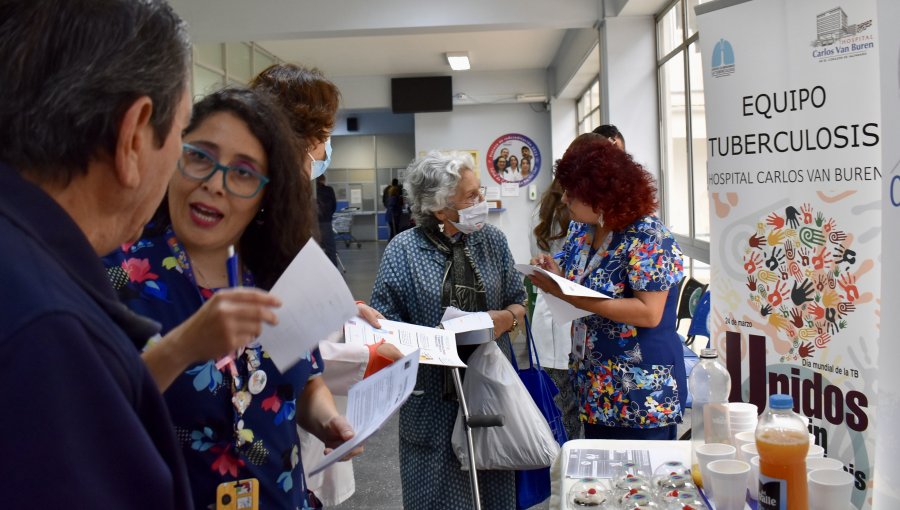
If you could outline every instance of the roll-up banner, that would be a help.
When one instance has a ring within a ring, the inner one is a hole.
[[[732,379],[731,401],[749,401],[764,410],[770,393],[792,394],[796,411],[809,419],[808,428],[830,457],[839,459],[855,480],[852,502],[855,508],[871,508],[875,456],[876,381],[881,317],[882,253],[882,185],[886,176],[882,159],[883,134],[879,66],[880,43],[875,0],[757,0],[744,2],[727,0],[698,6],[706,114],[708,190],[710,199],[711,241],[712,342],[723,354]]]
[[[900,236],[889,234],[900,225],[900,28],[900,3],[896,0],[878,0],[877,19],[881,20],[879,35],[880,73],[881,83],[883,156],[884,172],[882,191],[882,220],[888,231],[883,240],[882,256],[887,262],[882,274],[881,309],[886,310],[881,319],[878,355],[878,396],[877,401],[879,426],[875,436],[878,453],[878,465],[875,474],[873,508],[877,510],[900,509],[900,434],[897,429],[900,422],[900,337],[897,333],[900,329],[900,270],[889,262],[900,253]]]

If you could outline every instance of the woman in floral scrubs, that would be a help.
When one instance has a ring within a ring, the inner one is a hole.
[[[230,284],[226,269],[229,245],[237,249],[240,265],[238,277],[242,286],[269,289],[314,231],[314,215],[310,200],[311,191],[286,118],[264,93],[243,89],[227,89],[210,94],[194,106],[193,118],[185,131],[183,152],[164,201],[139,240],[106,257],[107,271],[123,302],[134,311],[162,323],[164,340],[148,345],[144,357],[164,393],[187,464],[196,509],[215,508],[217,487],[224,482],[254,478],[259,481],[260,509],[314,509],[319,503],[307,492],[300,456],[297,423],[333,448],[353,435],[345,418],[337,413],[330,393],[319,375],[324,370],[318,350],[309,353],[284,374],[279,372],[266,352],[256,343],[241,349],[230,365],[194,355],[202,345],[224,335],[213,328],[179,334],[181,343],[174,346],[169,333],[185,327],[199,315],[218,313],[235,324],[243,345],[259,332],[261,315],[273,323],[271,312],[246,306],[264,292],[226,289]]]
[[[555,176],[565,191],[564,198],[572,217],[563,251],[553,256],[543,253],[532,262],[613,299],[566,296],[550,278],[539,274],[532,278],[537,287],[592,314],[574,321],[570,373],[579,401],[579,418],[585,424],[585,438],[636,439],[675,439],[676,423],[680,422],[687,390],[681,343],[675,329],[678,284],[683,275],[682,254],[670,231],[652,213],[657,209],[656,192],[652,177],[626,153],[598,134],[585,134],[576,139],[558,163]]]

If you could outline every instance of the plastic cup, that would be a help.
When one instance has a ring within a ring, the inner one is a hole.
[[[820,458],[824,457],[824,447],[814,444],[809,446],[809,449],[807,455],[807,459],[814,458]]]
[[[812,445],[816,444],[816,439],[815,434],[811,433],[809,433],[809,441],[810,445]]]
[[[748,479],[748,489],[750,497],[754,501],[758,500],[759,469],[759,457],[758,455],[751,458],[750,463],[751,467]]]
[[[743,510],[746,498],[746,489],[751,468],[749,463],[739,460],[715,460],[708,464],[707,469],[710,475],[714,501],[717,510]]]
[[[758,416],[758,407],[754,404],[750,403],[738,402],[728,402],[729,414],[735,414],[744,415],[751,414],[754,416]]]
[[[814,458],[806,458],[806,468],[808,473],[814,470],[826,469],[837,470],[843,470],[843,463],[837,459],[824,457],[818,457]]]
[[[734,434],[734,445],[739,452],[741,448],[744,444],[755,444],[755,431],[742,431]]]
[[[707,467],[710,462],[717,460],[730,460],[734,459],[737,451],[734,446],[722,443],[709,443],[698,446],[695,450],[701,474],[702,486],[709,497],[714,493],[714,490],[709,482],[709,473]]]
[[[825,469],[819,469],[808,472],[809,510],[845,510],[850,506],[854,477],[843,470]]]
[[[757,447],[755,442],[743,445],[740,450],[740,459],[747,462],[755,456],[759,455]]]

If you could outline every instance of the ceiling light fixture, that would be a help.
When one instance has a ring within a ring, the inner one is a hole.
[[[468,52],[447,52],[446,55],[447,60],[452,70],[457,71],[470,70],[470,64]]]

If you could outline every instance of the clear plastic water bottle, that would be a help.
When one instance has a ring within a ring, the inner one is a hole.
[[[793,400],[790,395],[776,394],[770,396],[768,409],[758,423],[756,431],[756,440],[760,463],[758,501],[760,510],[808,510],[808,491],[806,466],[805,462],[809,447],[809,442],[805,419],[793,411]]]
[[[725,443],[730,445],[733,441],[730,430],[728,402],[731,386],[731,378],[725,366],[719,361],[716,349],[702,349],[700,357],[700,361],[693,369],[689,377],[688,384],[693,400],[691,415],[692,458],[691,471],[695,484],[702,487],[702,481],[695,448],[706,443]]]

